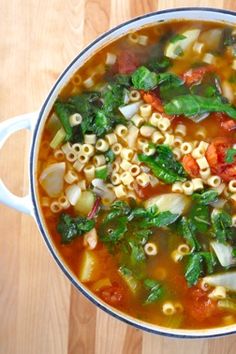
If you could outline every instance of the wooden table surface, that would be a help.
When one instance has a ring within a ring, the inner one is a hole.
[[[21,214],[4,206],[0,206],[0,354],[133,354],[186,354],[211,354],[236,354],[236,336],[212,340],[194,340],[190,341],[170,339],[142,332],[116,320],[98,309],[73,288],[50,256],[32,218]],[[154,10],[182,6],[210,6],[236,10],[235,0],[184,0],[66,0],[0,0],[0,119],[4,120],[15,115],[36,110],[40,107],[48,91],[61,71],[82,48],[99,34],[111,27],[131,18]],[[9,139],[0,154],[0,165],[1,177],[14,193],[21,195],[27,194],[27,164],[30,134],[22,130]]]

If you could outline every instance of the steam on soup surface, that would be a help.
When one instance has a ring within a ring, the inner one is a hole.
[[[236,29],[217,23],[180,21],[161,24],[130,33],[102,49],[80,68],[60,94],[46,123],[40,146],[38,172],[40,201],[44,217],[53,240],[69,267],[84,284],[105,302],[139,319],[167,327],[182,328],[206,328],[236,323],[236,199],[236,109],[235,105],[236,79]]]

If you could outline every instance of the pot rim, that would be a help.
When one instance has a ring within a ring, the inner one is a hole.
[[[205,329],[196,329],[192,330],[184,329],[175,329],[152,324],[152,323],[141,321],[107,304],[96,296],[79,281],[67,266],[54,245],[46,228],[43,225],[43,219],[37,199],[37,185],[35,169],[36,164],[35,159],[37,155],[38,136],[40,131],[40,126],[46,115],[47,111],[48,105],[59,84],[62,83],[61,88],[66,84],[63,80],[67,74],[80,58],[96,45],[100,43],[104,39],[118,30],[128,25],[148,18],[166,14],[183,13],[183,20],[185,14],[194,11],[205,13],[217,13],[234,16],[235,18],[236,12],[219,8],[203,7],[182,7],[180,8],[173,8],[152,12],[133,18],[118,25],[100,35],[83,49],[79,53],[64,70],[56,81],[46,98],[40,110],[33,134],[30,155],[30,189],[34,210],[34,218],[46,244],[54,260],[76,289],[80,291],[84,296],[99,308],[115,318],[138,329],[151,333],[173,338],[192,339],[213,338],[220,337],[236,333],[236,324],[228,326]]]

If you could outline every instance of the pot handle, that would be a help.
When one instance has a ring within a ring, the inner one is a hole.
[[[27,114],[21,115],[7,120],[0,123],[0,150],[8,138],[8,137],[17,131],[23,129],[28,129],[32,132],[35,128],[36,120],[40,112],[33,112]],[[9,191],[1,179],[0,180],[0,202],[8,206],[16,209],[27,214],[32,215],[34,214],[34,210],[31,198],[30,193],[23,197],[20,197],[15,195]]]

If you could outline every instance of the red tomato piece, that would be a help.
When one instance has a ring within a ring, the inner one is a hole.
[[[197,177],[199,174],[199,167],[196,161],[195,160],[191,155],[192,154],[188,154],[184,156],[182,160],[182,163],[185,170],[191,177]]]
[[[160,99],[156,94],[155,92],[149,91],[147,92],[141,91],[142,97],[144,101],[145,102],[152,105],[152,108],[157,111],[161,113],[164,111],[162,103]]]
[[[203,290],[199,288],[195,287],[192,287],[188,292],[188,299],[186,305],[186,306],[191,317],[200,322],[212,316],[216,315],[220,312],[218,308],[217,309],[217,305],[216,301],[214,301],[208,298],[208,294]]]
[[[116,306],[121,305],[124,299],[124,291],[122,287],[118,284],[117,283],[113,283],[111,286],[107,286],[102,288],[99,293],[100,297],[107,303],[113,306]]]
[[[204,67],[194,68],[196,69],[191,69],[184,73],[182,76],[183,81],[189,86],[202,80],[203,77],[206,72],[209,72],[213,70],[214,69],[213,66],[202,66]]]
[[[228,120],[221,122],[221,127],[226,130],[229,131],[236,129],[236,121],[232,120],[233,119],[228,119]]]
[[[139,65],[139,63],[137,58],[134,53],[127,50],[122,52],[121,52],[117,59],[118,67],[118,72],[121,74],[129,74],[133,72]]]

